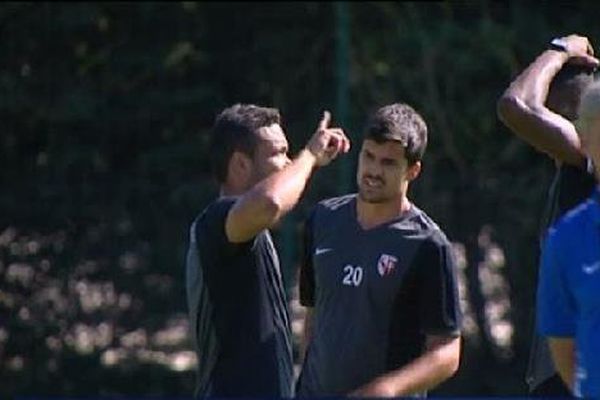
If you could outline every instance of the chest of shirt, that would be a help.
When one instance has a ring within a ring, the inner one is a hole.
[[[418,266],[414,265],[415,257],[421,241],[402,232],[389,229],[370,232],[341,232],[333,230],[327,230],[316,235],[312,248],[312,261],[314,269],[317,298],[335,300],[353,299],[359,301],[367,297],[370,302],[385,304],[390,304],[396,295],[408,270]]]
[[[595,231],[586,233],[577,239],[577,243],[573,245],[566,255],[565,262],[569,263],[567,273],[569,285],[572,289],[571,293],[573,294],[579,312],[584,315],[592,313],[597,315],[600,309],[600,226],[594,226]]]

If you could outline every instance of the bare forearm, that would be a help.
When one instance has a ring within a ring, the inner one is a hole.
[[[543,107],[547,97],[551,81],[557,73],[567,61],[570,57],[567,53],[554,50],[547,50],[538,56],[536,60],[531,64],[516,78],[505,92],[503,97],[512,97],[520,99],[528,106],[532,108],[538,107]]]
[[[429,350],[421,356],[400,369],[392,371],[377,378],[373,381],[353,392],[352,395],[363,397],[394,397],[403,396],[420,393],[433,388],[453,375],[458,368],[460,353],[460,338],[451,338],[448,342],[437,346]]]
[[[547,108],[545,104],[550,84],[556,74],[562,67],[569,57],[567,53],[552,50],[548,50],[543,53],[524,71],[518,76],[497,102],[497,112],[499,117],[514,134],[534,147],[539,151],[546,153],[553,159],[580,167],[585,167],[585,159],[581,150],[580,140],[572,123],[564,117]]]
[[[325,112],[314,135],[312,136],[304,150],[289,164],[285,168],[270,175],[256,184],[237,201],[228,214],[225,225],[225,229],[228,240],[234,243],[239,243],[247,241],[254,237],[257,233],[274,225],[297,204],[315,167],[327,165],[341,153],[345,153],[349,150],[350,144],[342,129],[329,127],[331,116],[329,112]]]
[[[548,341],[554,363],[557,370],[563,381],[572,389],[574,384],[575,360],[575,349],[574,340],[571,338],[549,338]]]
[[[458,358],[451,349],[439,348],[420,357],[396,373],[390,373],[389,378],[393,383],[394,391],[397,396],[407,395],[422,392],[433,388],[453,375],[456,371],[458,367]]]
[[[304,322],[304,326],[303,335],[300,346],[300,354],[301,362],[303,362],[306,356],[306,352],[308,348],[308,345],[312,337],[313,319],[313,308],[307,308],[305,317]]]
[[[585,169],[585,158],[581,149],[581,143],[573,124],[561,116],[542,107],[535,109],[528,106],[519,98],[503,98],[498,102],[499,114],[507,127],[518,137],[532,146],[539,151],[545,153],[555,160]]]
[[[306,185],[315,164],[315,157],[309,152],[304,149],[294,161],[283,169],[267,177],[252,188],[236,203],[230,212],[226,221],[226,231],[228,238],[231,242],[244,242],[255,236],[258,232],[272,227],[297,203]]]
[[[305,189],[307,183],[315,166],[315,156],[307,150],[303,150],[294,161],[283,170],[267,178],[255,186],[252,190],[266,202],[273,206],[265,208],[265,214],[261,218],[266,221],[267,228],[271,226],[296,205]]]

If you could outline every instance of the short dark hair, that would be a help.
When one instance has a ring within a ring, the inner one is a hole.
[[[427,145],[427,126],[423,118],[409,105],[402,103],[396,103],[379,108],[373,113],[368,122],[364,139],[369,139],[379,143],[387,141],[397,141],[401,143],[405,150],[405,156],[410,166],[411,165],[422,159]]]
[[[210,145],[210,149],[211,165],[213,173],[217,180],[222,183],[226,180],[229,160],[235,151],[240,151],[253,158],[257,142],[257,137],[256,133],[258,129],[274,124],[279,124],[281,120],[280,114],[278,110],[274,108],[261,107],[253,104],[236,104],[223,110],[216,118],[212,130],[212,135]]]
[[[570,120],[575,120],[577,117],[577,110],[580,99],[584,91],[593,81],[593,69],[589,67],[567,63],[559,71],[553,79],[550,85],[546,102],[549,109],[561,115]]]

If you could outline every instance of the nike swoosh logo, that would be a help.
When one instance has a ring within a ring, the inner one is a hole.
[[[598,270],[600,270],[600,261],[592,264],[584,264],[582,268],[585,273],[588,274],[592,274]]]
[[[315,255],[320,255],[331,251],[334,249],[328,248],[317,248],[315,251]]]

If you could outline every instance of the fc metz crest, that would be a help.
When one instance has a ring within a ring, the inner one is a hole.
[[[378,273],[383,277],[392,273],[396,266],[398,259],[394,256],[386,254],[382,254],[379,259],[377,266]]]

